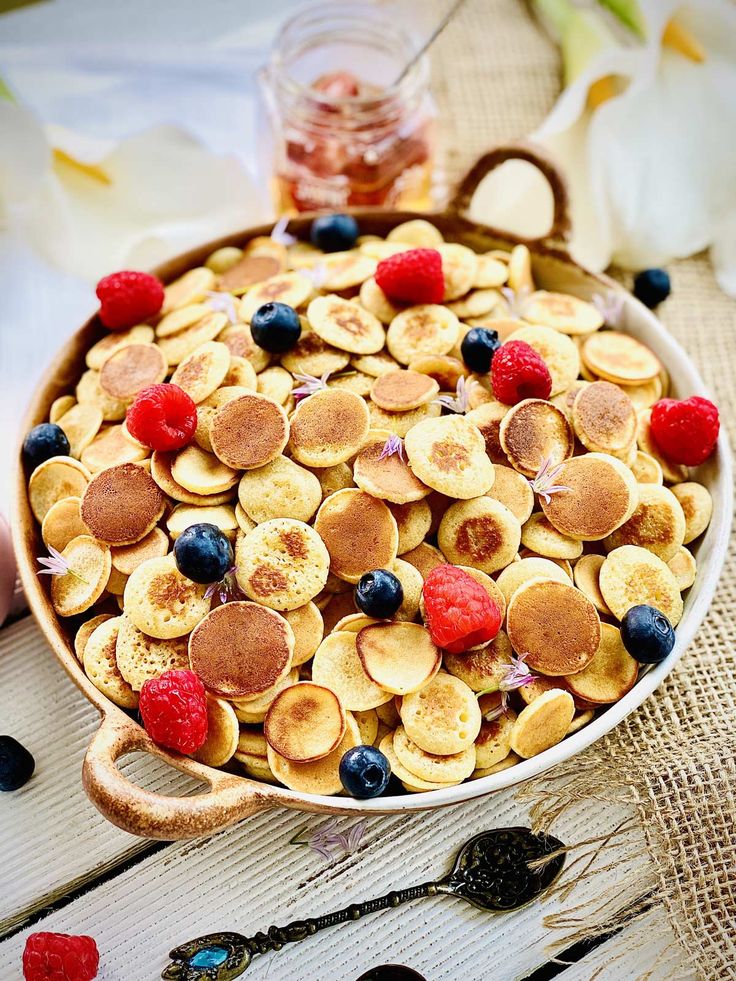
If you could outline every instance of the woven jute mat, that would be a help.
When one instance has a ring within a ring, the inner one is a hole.
[[[636,824],[618,830],[645,854],[637,869],[639,889],[629,889],[623,906],[613,896],[598,909],[575,909],[549,925],[573,931],[564,942],[629,922],[655,903],[662,905],[678,943],[671,953],[669,977],[685,972],[705,979],[736,978],[736,685],[734,653],[736,646],[736,551],[732,544],[715,599],[696,639],[663,686],[606,738],[562,768],[522,789],[522,796],[532,804],[532,817],[539,826],[549,826],[564,809],[584,806],[590,799],[632,802]],[[435,45],[433,53],[433,87],[439,107],[449,183],[456,182],[482,153],[495,144],[523,137],[539,125],[560,92],[559,53],[528,12],[522,0],[469,0]],[[690,353],[717,404],[733,445],[736,438],[736,304],[719,291],[705,256],[671,264],[672,297],[657,311],[668,328]],[[613,269],[613,275],[629,286],[629,277]],[[439,0],[432,0],[438,14],[447,6]]]

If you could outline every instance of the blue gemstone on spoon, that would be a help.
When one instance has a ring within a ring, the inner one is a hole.
[[[189,960],[190,967],[203,968],[217,967],[227,959],[229,953],[227,949],[219,947],[207,947],[198,952]]]

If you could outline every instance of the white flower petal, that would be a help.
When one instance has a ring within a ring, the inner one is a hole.
[[[0,98],[0,201],[14,203],[25,199],[37,192],[51,165],[51,152],[46,140],[42,124],[33,113],[24,107]]]

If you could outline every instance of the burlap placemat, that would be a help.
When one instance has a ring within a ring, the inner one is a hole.
[[[549,927],[569,931],[560,944],[630,921],[655,903],[661,903],[679,944],[670,954],[669,977],[688,970],[707,980],[736,977],[736,689],[733,652],[736,645],[736,552],[732,544],[716,598],[695,642],[663,686],[605,739],[565,767],[523,789],[522,796],[533,804],[532,816],[540,826],[549,825],[562,810],[596,799],[633,802],[639,828],[625,827],[618,834],[635,849],[644,846],[646,862],[636,865],[635,881],[595,909],[574,909],[550,922]],[[558,51],[530,16],[522,0],[469,0],[433,50],[433,83],[440,111],[448,177],[452,184],[492,145],[522,137],[538,125],[557,97],[560,85]],[[706,257],[700,256],[671,265],[672,296],[658,311],[666,325],[691,354],[717,404],[732,441],[736,438],[736,387],[732,375],[736,360],[736,304],[718,290]],[[433,0],[439,15],[447,3]],[[628,286],[628,276],[613,271]]]

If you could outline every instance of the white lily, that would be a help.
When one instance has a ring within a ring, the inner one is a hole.
[[[59,126],[44,125],[27,107],[0,97],[0,209],[8,226],[61,269],[91,280],[121,267],[147,268],[186,248],[268,217],[266,207],[261,204],[248,175],[236,159],[212,153],[184,129],[171,126],[157,126],[117,141],[92,139]]]
[[[569,84],[532,140],[546,147],[562,168],[570,183],[573,227],[571,250],[576,259],[596,271],[613,261],[632,269],[664,264],[711,246],[717,276],[723,289],[736,294],[736,76],[736,9],[726,0],[600,0],[601,6],[581,12],[566,0],[534,0],[535,9],[565,11],[552,26],[561,41],[569,70]],[[507,197],[525,201],[528,215],[549,211],[548,192],[526,169],[509,170],[503,190],[496,180],[493,199]],[[474,216],[498,225],[498,208],[487,191],[471,209]],[[630,29],[626,37],[612,16],[605,22],[604,4]],[[587,61],[581,53],[584,41],[591,53]]]

